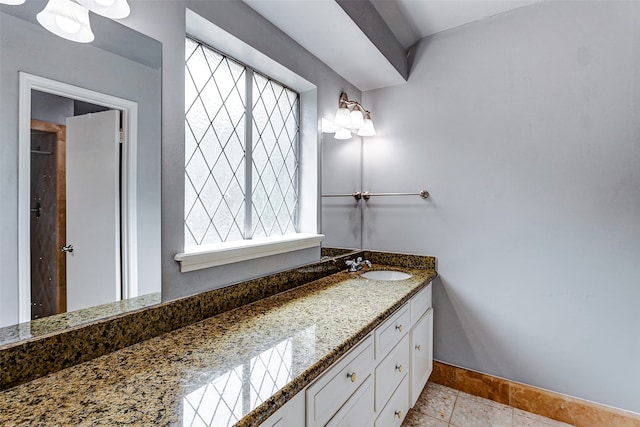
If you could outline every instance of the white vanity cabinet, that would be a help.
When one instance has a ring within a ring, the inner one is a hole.
[[[406,376],[409,371],[410,362],[409,347],[409,337],[406,332],[403,337],[394,348],[378,365],[375,370],[376,393],[375,404],[375,408],[378,412],[384,407],[391,396]]]
[[[400,426],[409,409],[414,406],[432,371],[433,349],[433,331],[432,286],[430,283],[391,317],[375,330],[376,343],[375,398],[376,427],[385,427]]]
[[[387,403],[384,408],[378,411],[375,427],[400,427],[410,407],[409,404],[409,379],[406,375]]]
[[[306,389],[307,415],[307,427],[317,427],[326,425],[342,407],[347,408],[342,412],[348,412],[348,408],[357,403],[362,404],[354,394],[365,381],[372,375],[374,366],[373,336],[369,335],[326,371],[313,383]]]
[[[433,346],[433,314],[431,288],[429,284],[380,325],[369,335],[329,368],[311,384],[268,419],[262,426],[275,427],[303,426],[310,427],[400,427],[408,411],[415,403],[426,383],[432,370]]]
[[[305,396],[304,392],[300,392],[296,395],[261,424],[261,427],[300,427],[300,420],[303,420],[305,416]]]
[[[410,304],[405,304],[388,319],[375,329],[375,338],[376,360],[381,361],[393,348],[408,331],[411,325],[410,314]]]
[[[407,412],[409,405],[409,383],[408,379],[410,364],[409,339],[409,330],[411,326],[411,304],[407,303],[377,328],[374,333],[376,344],[375,394],[376,427],[400,426]]]
[[[374,398],[373,379],[370,375],[365,382],[332,419],[327,425],[327,427],[359,427],[372,426],[374,417]]]
[[[431,283],[424,288],[413,297],[410,302],[411,316],[411,326],[415,325],[420,318],[430,309],[432,308],[432,285]]]
[[[432,288],[430,284],[411,300],[412,327],[409,335],[410,347],[410,401],[411,407],[413,407],[425,386],[432,372],[433,366],[433,327]]]

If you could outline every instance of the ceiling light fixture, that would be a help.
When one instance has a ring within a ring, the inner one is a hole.
[[[111,19],[121,19],[127,17],[130,13],[130,7],[126,0],[49,0],[44,9],[36,15],[37,21],[47,30],[65,39],[82,43],[88,43],[94,40],[94,35],[91,29],[89,17],[89,11],[93,12]],[[0,0],[1,3],[12,5],[18,5],[25,2],[25,0]]]
[[[364,108],[359,102],[355,101],[349,100],[347,94],[343,92],[340,96],[339,101],[339,105],[333,123],[323,118],[323,124],[322,128],[324,133],[335,133],[334,139],[348,139],[352,137],[352,132],[354,132],[359,136],[373,136],[376,132],[371,117],[371,113]]]
[[[75,0],[80,4],[95,13],[112,19],[121,19],[127,17],[130,13],[130,7],[126,0]]]
[[[335,132],[334,138],[336,139],[343,140],[350,139],[352,136],[351,131],[345,128],[342,128]]]
[[[80,5],[70,0],[49,0],[44,9],[36,15],[37,21],[47,30],[63,38],[73,41],[83,43],[87,43],[94,40],[94,35],[90,26],[89,15],[89,11]]]

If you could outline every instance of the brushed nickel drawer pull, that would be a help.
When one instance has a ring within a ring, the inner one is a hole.
[[[402,411],[395,411],[394,416],[398,418],[399,419],[403,418],[402,417]]]
[[[396,365],[396,370],[398,370],[401,374],[403,370],[403,366],[401,365]]]
[[[421,351],[421,345],[416,345],[415,348],[417,351]]]

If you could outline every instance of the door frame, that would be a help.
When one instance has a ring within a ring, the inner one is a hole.
[[[68,98],[100,105],[121,111],[122,140],[121,181],[120,209],[121,215],[121,238],[122,299],[138,296],[137,275],[137,162],[137,138],[138,106],[136,102],[116,97],[20,71],[19,76],[18,160],[18,285],[19,323],[31,321],[31,299],[30,230],[30,141],[31,115],[31,91],[35,90]]]

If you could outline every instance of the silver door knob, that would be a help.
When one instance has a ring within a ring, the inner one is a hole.
[[[65,253],[72,253],[74,250],[73,245],[66,245],[61,248],[61,251]]]

